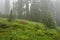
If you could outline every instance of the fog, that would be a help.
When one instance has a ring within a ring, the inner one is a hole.
[[[0,12],[4,12],[5,6],[5,0],[0,0]]]
[[[7,0],[0,0],[0,6],[1,4],[0,8],[0,12],[5,12],[5,4],[6,6],[5,1]],[[13,0],[9,0],[10,1],[9,5],[11,6],[12,9],[13,4]],[[52,0],[52,2],[55,2],[57,0]],[[14,0],[16,2],[18,0]]]
[[[56,20],[56,21],[60,26],[60,15],[59,17],[60,13],[60,0],[51,0],[50,5],[49,3],[49,7],[51,11],[53,16]],[[0,0],[0,12],[3,13],[6,11],[6,2],[5,4],[6,0]],[[13,9],[13,0],[9,0],[9,10],[10,8]],[[30,10],[31,4],[30,2],[29,6],[29,10]],[[14,0],[15,4],[17,1],[18,0]],[[44,8],[46,4],[41,4],[44,5]],[[26,6],[27,5],[23,6],[26,7]]]

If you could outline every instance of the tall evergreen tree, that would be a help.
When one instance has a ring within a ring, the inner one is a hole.
[[[12,7],[10,4],[10,11],[8,21],[10,22],[15,20],[16,16],[16,9],[15,0],[13,0],[12,5]]]
[[[23,16],[23,0],[18,0],[18,4],[17,2],[18,8],[17,6],[18,17],[21,19]]]
[[[40,5],[39,7],[40,3],[39,0],[33,0],[32,4],[31,5],[31,12],[30,10],[31,15],[30,16],[32,21],[34,21],[39,22],[40,16],[40,9],[39,11]]]
[[[57,25],[59,25],[60,27],[60,0],[56,0],[56,19]]]
[[[50,8],[49,10],[50,0],[41,0],[41,12],[42,16],[41,14],[42,18],[42,22],[48,26],[48,27],[52,27],[51,28],[56,26],[55,22],[52,16],[51,15]]]
[[[25,2],[26,6],[25,10],[26,12],[26,19],[29,19],[29,0],[26,0]]]
[[[6,0],[5,3],[5,15],[4,13],[5,17],[8,17],[9,13],[9,5],[10,7],[9,2],[10,4],[9,0]]]

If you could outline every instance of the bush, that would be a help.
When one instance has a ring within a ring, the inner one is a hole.
[[[27,24],[29,23],[23,20],[19,20],[21,21],[16,21],[16,23],[23,24]]]
[[[10,26],[8,24],[0,22],[0,27],[3,28],[8,28]]]

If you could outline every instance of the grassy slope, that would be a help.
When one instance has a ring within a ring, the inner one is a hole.
[[[41,23],[37,23],[28,21],[20,21],[22,22],[18,21],[17,21],[9,23],[6,19],[0,18],[0,40],[60,40],[60,34],[58,33],[59,32],[54,29],[51,29],[47,28],[47,26]],[[3,24],[3,25],[2,26],[2,24]],[[5,24],[5,25],[4,26],[4,24]]]

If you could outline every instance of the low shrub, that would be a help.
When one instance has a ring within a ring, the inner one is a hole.
[[[10,26],[8,24],[0,22],[0,27],[3,28],[8,28]]]
[[[25,25],[29,23],[23,20],[19,20],[21,21],[16,21],[16,23],[23,24]]]

